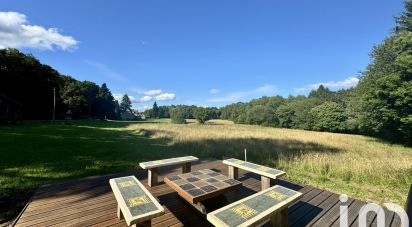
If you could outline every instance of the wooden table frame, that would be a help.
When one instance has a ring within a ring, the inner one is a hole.
[[[158,185],[158,177],[159,173],[158,168],[168,166],[181,164],[182,166],[182,173],[187,173],[191,171],[191,162],[196,161],[198,161],[198,158],[193,156],[186,156],[182,157],[167,159],[153,161],[147,162],[143,162],[139,164],[143,169],[147,169],[148,171],[148,183],[149,187],[152,187]],[[168,162],[168,160],[175,160],[177,161],[172,161]],[[156,164],[151,164],[156,162],[160,162]],[[160,163],[163,162],[164,160],[164,163]]]

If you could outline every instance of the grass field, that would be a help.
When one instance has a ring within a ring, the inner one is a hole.
[[[4,220],[15,215],[35,188],[44,183],[86,176],[138,168],[138,163],[142,161],[186,155],[193,155],[203,158],[223,158],[232,157],[243,158],[243,149],[248,148],[248,160],[285,170],[289,179],[338,193],[345,193],[355,198],[380,203],[389,201],[404,205],[409,187],[412,181],[412,148],[388,144],[372,138],[362,136],[282,129],[245,125],[236,125],[226,121],[214,121],[207,125],[200,125],[193,123],[182,125],[171,124],[168,120],[156,120],[158,121],[130,122],[79,121],[49,123],[27,122],[17,126],[0,126],[0,219]]]

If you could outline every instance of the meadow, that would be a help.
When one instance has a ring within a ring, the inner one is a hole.
[[[40,122],[25,122],[16,126],[0,126],[0,223],[13,216],[22,208],[32,192],[41,184],[106,173],[116,172],[138,168],[138,163],[142,161],[188,155],[193,155],[203,158],[211,158],[222,159],[232,157],[243,159],[245,147],[248,152],[248,160],[281,169],[287,172],[286,178],[338,193],[344,193],[354,198],[372,202],[381,203],[390,201],[403,206],[412,180],[412,148],[391,144],[366,136],[284,129],[247,125],[239,125],[226,121],[214,120],[203,126],[193,122],[183,125],[171,124],[168,120],[132,122],[100,121]]]

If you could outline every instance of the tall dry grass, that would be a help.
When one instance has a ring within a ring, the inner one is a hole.
[[[243,158],[243,149],[248,148],[248,160],[282,169],[287,172],[287,178],[337,193],[345,193],[352,197],[378,203],[391,201],[403,205],[406,199],[407,193],[412,180],[412,149],[398,145],[393,145],[365,136],[274,128],[257,126],[228,124],[224,122],[215,121],[210,125],[189,124],[185,125],[165,124],[132,124],[128,129],[140,134],[162,141],[165,145],[204,157],[224,158],[231,157]]]

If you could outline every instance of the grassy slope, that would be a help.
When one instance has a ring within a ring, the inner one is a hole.
[[[14,127],[0,127],[0,208],[0,220],[6,216],[5,211],[9,211],[9,216],[15,214],[16,210],[9,209],[11,204],[16,204],[39,185],[48,182],[137,168],[140,161],[164,158],[190,154],[202,157],[213,157],[217,158],[234,157],[243,158],[243,148],[248,148],[248,160],[280,168],[286,171],[288,178],[339,193],[345,193],[356,198],[380,203],[390,201],[403,205],[412,179],[412,149],[396,145],[389,145],[368,137],[297,130],[279,129],[245,125],[199,125],[195,124],[181,125],[170,124],[164,121],[138,123],[130,122],[73,122],[69,124],[59,123],[27,123]]]

